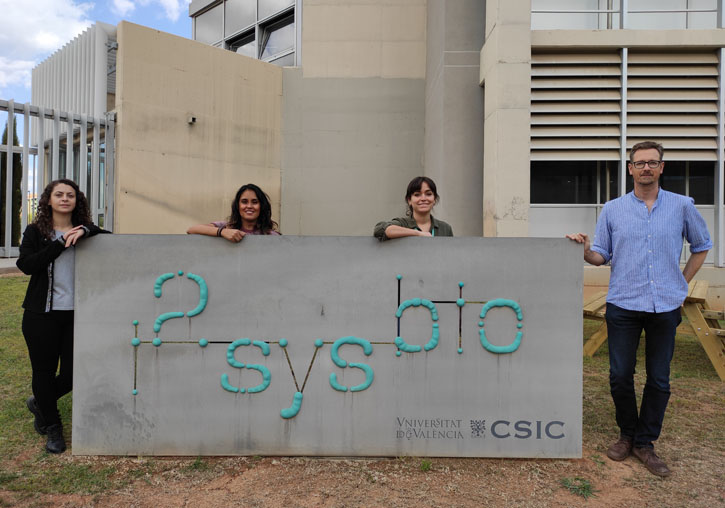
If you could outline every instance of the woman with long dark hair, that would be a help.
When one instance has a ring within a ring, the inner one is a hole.
[[[407,188],[405,199],[407,206],[406,216],[394,218],[390,221],[379,222],[374,229],[374,236],[382,241],[390,239],[411,236],[422,236],[426,237],[445,236],[449,237],[453,236],[453,231],[450,225],[433,217],[432,212],[433,207],[438,203],[440,198],[433,180],[424,176],[419,176],[411,180]]]
[[[231,205],[231,213],[226,221],[219,221],[188,227],[187,234],[200,234],[210,236],[222,237],[231,242],[239,242],[247,235],[279,235],[277,223],[271,219],[271,204],[268,196],[261,188],[256,185],[249,183],[239,188]]]
[[[48,184],[41,195],[35,219],[26,229],[19,249],[20,253],[16,264],[21,271],[31,276],[23,304],[24,311],[22,329],[28,349],[32,368],[32,385],[33,395],[27,401],[27,407],[35,417],[34,426],[38,434],[47,435],[46,449],[52,453],[61,453],[66,449],[60,416],[57,407],[57,400],[72,390],[75,245],[80,240],[103,231],[92,223],[89,204],[75,182],[62,178]]]

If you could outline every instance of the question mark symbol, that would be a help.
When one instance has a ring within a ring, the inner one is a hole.
[[[179,318],[186,316],[191,317],[198,315],[205,309],[208,301],[208,287],[203,277],[192,273],[188,273],[187,278],[197,283],[200,291],[198,305],[193,309],[186,313],[177,311],[163,313],[156,318],[154,324],[154,332],[158,335],[164,322],[170,319]],[[162,295],[162,286],[168,280],[174,278],[175,274],[170,272],[161,275],[157,279],[154,286],[154,296],[159,299]],[[157,335],[153,342],[157,346],[161,344],[161,341]],[[183,276],[184,272],[179,270],[177,275]]]

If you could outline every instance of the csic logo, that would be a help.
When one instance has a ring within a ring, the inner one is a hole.
[[[529,438],[541,439],[544,437],[551,439],[560,439],[565,437],[564,428],[564,422],[560,421],[552,421],[545,423],[539,420],[534,422],[525,420],[520,420],[515,422],[511,422],[507,420],[497,420],[491,425],[490,430],[494,438],[505,439],[511,437],[518,439],[531,439]]]

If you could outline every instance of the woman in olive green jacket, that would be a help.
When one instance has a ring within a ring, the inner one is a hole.
[[[437,193],[436,186],[432,179],[424,176],[420,176],[412,179],[408,186],[405,198],[408,208],[406,216],[395,218],[390,221],[379,222],[374,229],[374,236],[382,241],[390,239],[411,236],[423,236],[427,237],[444,236],[453,237],[453,232],[451,226],[445,222],[434,218],[431,213],[433,208],[440,198]]]

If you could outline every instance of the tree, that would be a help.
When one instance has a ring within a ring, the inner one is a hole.
[[[18,246],[20,241],[21,215],[22,198],[21,191],[22,178],[23,170],[21,153],[13,154],[12,165],[12,193],[11,208],[12,212],[11,231],[11,246]],[[7,168],[7,154],[3,151],[0,155],[0,246],[5,247],[6,200]],[[7,146],[8,132],[8,126],[6,122],[1,141],[3,146]],[[17,132],[17,122],[14,122],[13,143],[14,146],[19,146],[19,142]]]

